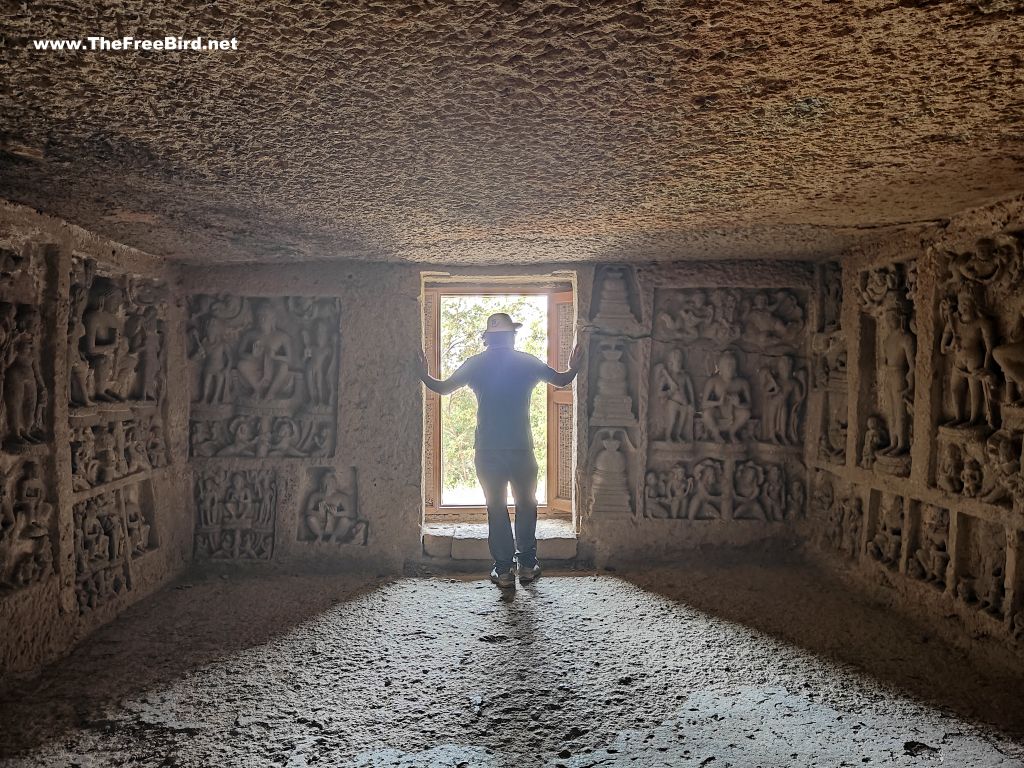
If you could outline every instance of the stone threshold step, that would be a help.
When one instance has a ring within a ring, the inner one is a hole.
[[[434,558],[481,561],[490,559],[487,541],[488,532],[486,523],[428,523],[423,526],[422,538],[424,554]],[[543,561],[574,560],[577,553],[577,539],[572,523],[564,520],[540,520],[537,525],[538,559]]]

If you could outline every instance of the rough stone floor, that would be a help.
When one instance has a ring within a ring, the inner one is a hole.
[[[37,680],[10,688],[0,698],[0,764],[7,766],[401,766],[704,766],[1024,766],[1024,681],[969,665],[963,654],[888,612],[865,603],[808,565],[717,565],[647,572],[551,575],[507,598],[480,578],[431,577],[360,581],[350,577],[262,571],[223,578],[208,572],[166,589],[103,629]]]

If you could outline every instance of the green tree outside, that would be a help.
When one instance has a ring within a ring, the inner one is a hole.
[[[494,295],[489,296],[442,296],[440,306],[440,373],[442,378],[448,377],[469,357],[485,350],[481,334],[488,316],[497,312],[507,312],[515,321],[523,324],[516,337],[516,348],[547,361],[547,324],[548,296]],[[474,393],[466,387],[441,400],[442,504],[484,505],[483,495],[477,481],[474,465],[474,441],[477,405]],[[547,431],[547,402],[545,386],[539,384],[532,395],[530,411],[531,428],[539,467],[538,502],[546,502]]]

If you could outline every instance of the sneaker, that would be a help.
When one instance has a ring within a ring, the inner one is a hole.
[[[534,563],[532,567],[525,566],[521,564],[518,564],[517,569],[519,579],[522,584],[527,584],[535,580],[540,576],[542,571],[539,563]]]
[[[496,565],[490,573],[490,578],[492,582],[502,589],[515,589],[516,572],[511,568],[499,571]]]

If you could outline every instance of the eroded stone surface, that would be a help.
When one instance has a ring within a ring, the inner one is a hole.
[[[806,257],[836,251],[883,226],[935,218],[1021,190],[1020,1],[946,2],[804,2],[553,2],[533,0],[486,3],[291,3],[181,6],[122,0],[116,3],[24,4],[6,15],[2,61],[9,80],[0,100],[0,193],[154,253],[189,260],[292,260],[341,257],[460,263],[773,256]],[[31,38],[74,35],[157,37],[177,35],[237,36],[239,51],[214,53],[35,52]]]
[[[977,667],[917,627],[862,602],[823,573],[777,557],[774,565],[724,563],[619,576],[549,575],[509,599],[481,579],[405,579],[393,582],[276,574],[196,578],[135,608],[33,684],[3,694],[0,751],[10,766],[85,765],[211,765],[506,766],[527,763],[546,766],[829,765],[847,764],[1017,766],[1024,758],[1021,681],[1013,672]]]

